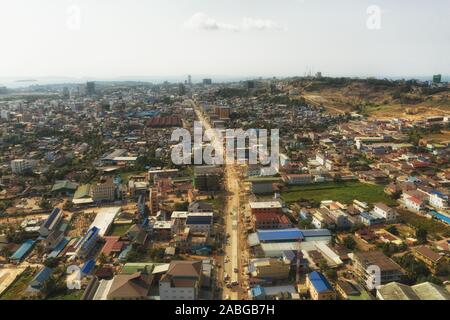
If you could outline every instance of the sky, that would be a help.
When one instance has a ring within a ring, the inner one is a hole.
[[[0,0],[0,78],[61,77],[84,77],[101,78],[193,75],[243,77],[300,76],[321,71],[323,75],[336,76],[415,77],[431,75],[437,73],[450,74],[450,1],[442,0],[171,0]]]

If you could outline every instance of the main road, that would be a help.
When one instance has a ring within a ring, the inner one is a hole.
[[[217,280],[223,284],[227,283],[228,287],[224,284],[222,294],[222,299],[228,297],[232,300],[236,300],[240,299],[240,274],[241,270],[240,260],[239,235],[242,227],[240,223],[240,201],[241,189],[239,181],[238,169],[238,165],[233,163],[231,164],[224,162],[224,183],[226,194],[226,202],[224,208],[224,220],[225,224],[224,228],[226,233],[225,239],[228,237],[225,249],[225,257],[223,267],[223,272],[219,274],[223,277]],[[204,130],[211,129],[211,125],[195,102],[191,100],[192,105],[199,121],[202,123]],[[225,282],[225,274],[229,276]]]

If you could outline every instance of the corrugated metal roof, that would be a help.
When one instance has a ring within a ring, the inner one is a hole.
[[[301,231],[299,229],[295,228],[291,228],[287,229],[267,230],[257,230],[258,237],[260,241],[279,241],[294,240],[303,239],[303,235]]]
[[[326,229],[303,229],[305,230],[300,230],[303,235],[304,238],[309,237],[322,237],[331,236],[331,234],[330,230]]]
[[[93,259],[86,261],[83,266],[82,265],[81,272],[84,274],[88,274],[92,271],[95,266],[95,260],[91,260]]]
[[[316,290],[316,291],[320,293],[328,291],[333,290],[331,286],[325,277],[320,273],[316,271],[314,271],[307,275],[309,279]]]
[[[9,258],[12,260],[22,260],[25,256],[32,248],[35,242],[35,241],[30,239],[26,241],[19,247],[19,249]]]
[[[53,271],[54,270],[48,267],[45,267],[38,272],[38,273],[33,279],[31,283],[37,282],[37,283],[42,285],[50,276]]]

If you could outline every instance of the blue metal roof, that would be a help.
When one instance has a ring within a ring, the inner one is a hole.
[[[448,196],[447,196],[441,192],[437,190],[432,190],[431,193],[437,195],[439,197],[446,199],[448,199]]]
[[[61,252],[63,250],[70,240],[70,238],[65,237],[60,241],[54,249],[49,255],[48,257],[56,258]]]
[[[310,281],[318,293],[320,293],[328,291],[333,290],[331,286],[325,277],[320,273],[316,271],[314,271],[307,275]]]
[[[90,242],[93,238],[97,236],[100,230],[100,229],[94,226],[90,229],[88,231],[84,236],[75,246],[75,248],[81,247],[83,249],[92,244]]]
[[[291,228],[287,229],[265,230],[257,230],[258,237],[260,241],[279,241],[294,240],[303,239],[303,235],[301,231],[299,229],[295,228]]]
[[[49,278],[53,271],[54,270],[48,267],[45,267],[39,271],[34,278],[33,277],[32,283],[35,282],[39,283],[41,285]]]
[[[61,209],[59,208],[54,208],[49,216],[45,222],[44,225],[45,228],[49,228],[53,222],[58,216],[61,211]]]
[[[91,260],[86,261],[83,266],[82,265],[81,272],[84,274],[88,274],[92,271],[95,266],[95,261],[91,259]]]
[[[265,295],[264,288],[258,285],[254,287],[251,290],[252,296],[255,297],[263,296]]]
[[[30,239],[26,241],[19,247],[19,249],[9,258],[12,260],[22,260],[29,252],[32,248],[35,242],[35,241]]]
[[[432,210],[427,213],[438,219],[449,224],[450,224],[450,217],[444,215],[433,210]]]

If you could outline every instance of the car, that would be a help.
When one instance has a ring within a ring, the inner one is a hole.
[[[239,272],[238,268],[234,268],[234,272],[237,273]]]

